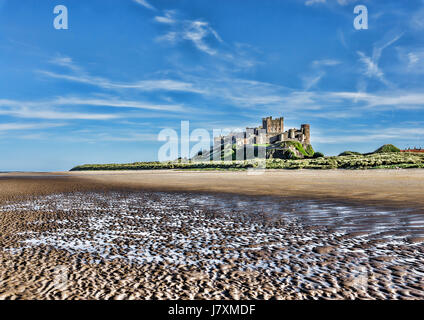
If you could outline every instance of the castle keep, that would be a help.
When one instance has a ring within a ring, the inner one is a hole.
[[[242,132],[233,132],[226,136],[222,136],[214,137],[214,147],[218,147],[224,144],[230,143],[235,144],[238,146],[242,146],[248,144],[272,144],[287,141],[297,141],[305,146],[310,145],[310,124],[302,124],[300,129],[293,128],[286,131],[284,131],[284,118],[282,117],[273,120],[271,116],[262,119],[262,126],[251,128],[246,128],[246,131]]]

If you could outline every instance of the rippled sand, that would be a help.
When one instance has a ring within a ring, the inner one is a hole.
[[[37,187],[44,188],[43,195],[37,195],[36,182],[25,180],[28,188],[35,187],[32,194],[15,198],[13,192],[5,193],[0,205],[0,299],[52,299],[57,298],[80,299],[347,299],[424,299],[424,268],[423,221],[417,208],[389,208],[355,206],[350,204],[285,198],[233,196],[128,190],[115,187],[101,190],[101,184],[70,184],[59,179],[53,188],[47,180]],[[50,192],[55,188],[63,191]]]

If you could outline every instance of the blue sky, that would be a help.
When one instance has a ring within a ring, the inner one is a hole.
[[[285,116],[286,127],[299,127],[301,123],[310,123],[313,147],[331,156],[345,150],[370,151],[388,142],[401,147],[424,146],[424,2],[420,0],[397,1],[309,0],[92,0],[19,1],[0,0],[0,171],[17,170],[67,170],[78,164],[145,161],[157,159],[158,150],[163,143],[156,138],[163,128],[179,129],[181,121],[190,120],[190,129],[203,128],[207,130],[258,126],[264,116]],[[354,7],[359,4],[366,5],[369,16],[369,30],[356,30],[353,25]],[[56,30],[53,26],[55,5],[64,5],[68,8],[69,30]]]

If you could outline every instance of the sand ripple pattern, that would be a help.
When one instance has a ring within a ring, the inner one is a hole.
[[[422,228],[420,215],[416,213],[379,211],[373,208],[367,211],[373,223],[357,223],[366,217],[365,213],[358,215],[358,208],[304,201],[280,201],[231,196],[116,191],[55,194],[17,203],[9,203],[0,207],[2,233],[0,237],[0,298],[9,299],[262,299],[424,299],[424,238],[420,237]]]

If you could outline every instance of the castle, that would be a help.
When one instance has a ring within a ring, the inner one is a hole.
[[[214,148],[222,146],[224,144],[230,143],[240,146],[251,144],[273,144],[278,142],[291,141],[298,141],[304,146],[310,145],[310,124],[302,124],[300,129],[294,129],[294,128],[284,131],[284,118],[282,117],[273,120],[271,116],[262,119],[262,126],[254,128],[246,128],[246,131],[242,132],[233,132],[225,136],[214,137]]]

